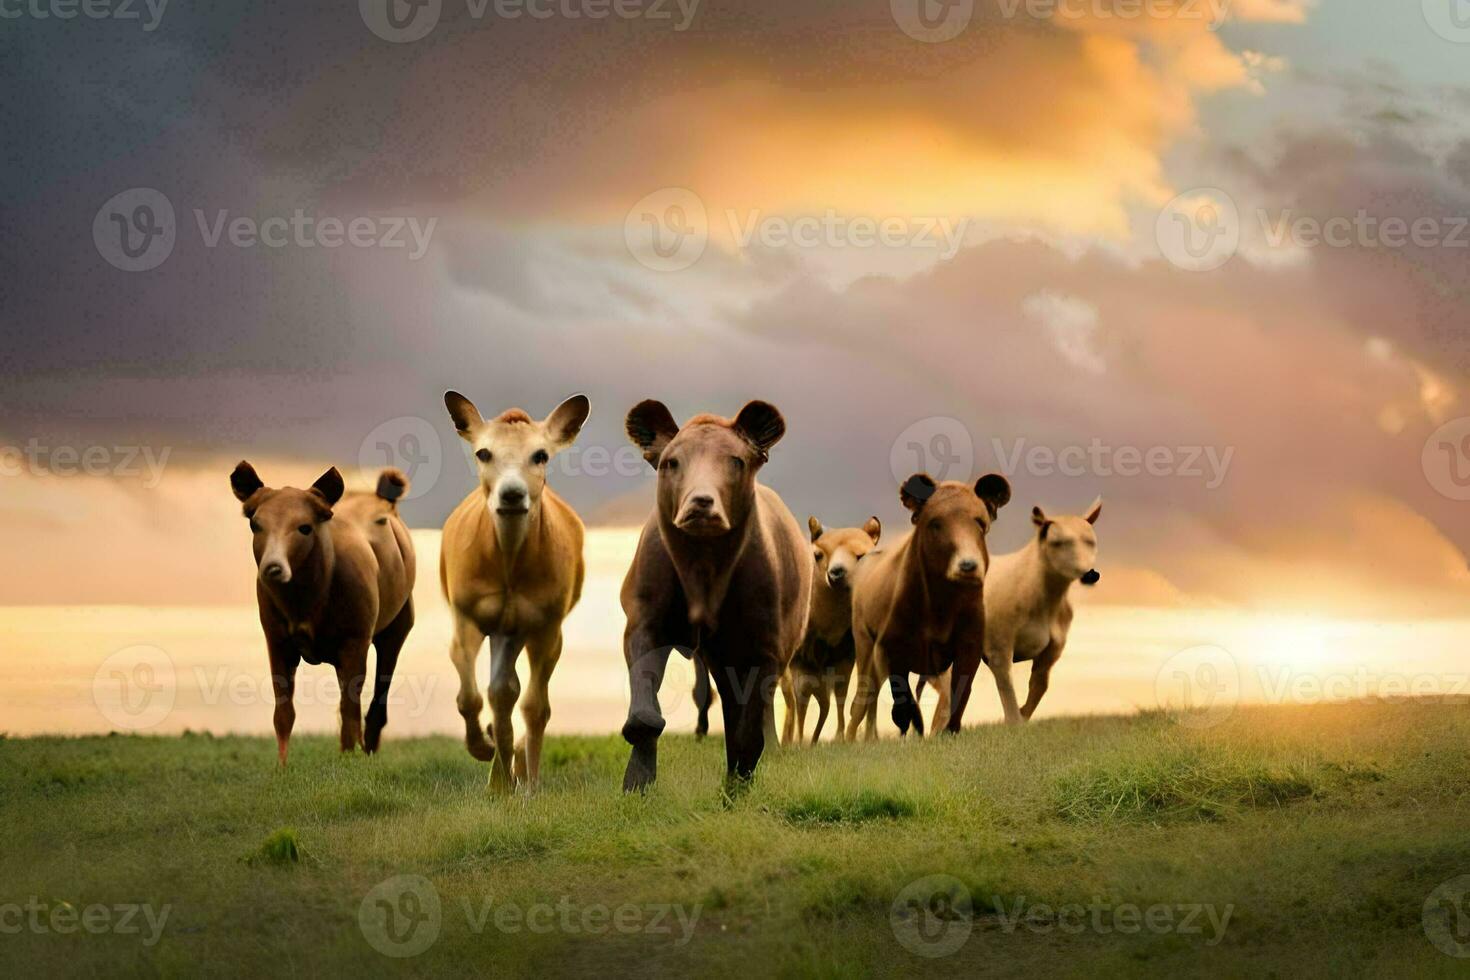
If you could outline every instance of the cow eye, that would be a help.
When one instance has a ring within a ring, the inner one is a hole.
[[[746,463],[744,459],[738,456],[731,456],[730,459],[737,471],[743,471],[746,465]]]
[[[824,553],[820,550],[816,550],[814,553],[814,558],[816,562],[820,563],[824,557]]]
[[[260,533],[261,529],[260,525],[253,519],[249,521],[249,527],[252,533]]]
[[[671,458],[663,460],[662,465],[666,470],[673,471],[678,469],[679,465],[677,459]]]
[[[984,518],[977,517],[975,520],[981,531],[985,533],[988,529],[988,525]]]
[[[377,519],[375,523],[378,525],[387,525],[388,521],[387,517],[382,517]]]
[[[312,533],[313,529],[310,524],[303,524],[298,527],[298,531],[304,536],[308,536]]]
[[[489,463],[492,458],[492,454],[490,450],[482,448],[476,451],[475,455],[478,460],[483,463]]]
[[[542,449],[537,451],[532,455],[531,459],[532,465],[545,465],[549,460],[549,455],[546,450]]]

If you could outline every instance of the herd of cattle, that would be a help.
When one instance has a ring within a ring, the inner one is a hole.
[[[987,474],[971,485],[913,474],[899,490],[914,527],[894,548],[880,548],[881,526],[876,516],[857,528],[826,528],[813,516],[804,532],[778,495],[755,478],[786,429],[782,414],[768,402],[750,401],[732,420],[702,413],[680,425],[662,403],[649,400],[630,409],[626,433],[657,473],[655,501],[621,591],[631,702],[622,734],[632,748],[623,789],[643,789],[655,780],[658,739],[666,726],[656,697],[673,650],[695,658],[700,735],[717,694],[723,711],[728,775],[748,779],[767,744],[775,745],[774,696],[779,686],[786,704],[784,742],[802,742],[809,701],[817,698],[816,741],[835,698],[838,738],[875,737],[878,691],[886,678],[899,732],[925,729],[910,675],[940,692],[930,728],[958,731],[978,668],[985,663],[994,677],[1007,722],[1020,722],[1033,714],[1065,645],[1073,613],[1067,595],[1073,583],[1094,584],[1098,500],[1081,516],[1052,517],[1033,507],[1034,535],[1022,550],[990,558],[986,535],[1012,494],[1005,477]],[[451,656],[461,679],[457,702],[470,754],[491,764],[490,784],[499,790],[538,782],[542,740],[551,713],[548,686],[562,649],[562,622],[579,600],[584,581],[583,526],[575,511],[546,484],[547,463],[575,440],[591,408],[585,396],[570,397],[539,422],[517,408],[485,420],[470,400],[451,390],[444,401],[457,431],[473,450],[480,482],[453,511],[443,529],[439,578],[453,617]],[[272,668],[278,758],[284,766],[294,719],[294,677],[301,661],[335,667],[341,690],[340,748],[376,752],[387,720],[387,698],[400,650],[414,622],[415,550],[396,506],[409,484],[397,469],[382,471],[374,493],[348,493],[335,467],[306,489],[266,487],[249,462],[239,463],[230,480],[253,534],[259,612]],[[483,728],[475,664],[489,638],[491,723]],[[374,686],[364,729],[361,703],[370,645],[376,649]],[[1011,676],[1014,662],[1032,662],[1027,698],[1020,704]],[[524,650],[530,666],[524,696],[516,664]],[[525,736],[516,744],[512,716],[519,703]],[[850,715],[843,719],[849,684],[855,679]]]

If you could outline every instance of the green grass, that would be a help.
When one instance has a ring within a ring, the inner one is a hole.
[[[753,786],[732,796],[724,791],[720,739],[664,738],[658,786],[645,797],[618,793],[627,748],[616,738],[553,737],[546,746],[541,792],[504,798],[486,793],[486,770],[449,739],[388,740],[380,757],[339,757],[331,737],[297,738],[289,770],[277,771],[273,741],[261,738],[0,739],[0,929],[6,904],[36,901],[65,918],[94,906],[142,903],[169,914],[153,944],[144,918],[138,934],[0,930],[0,973],[7,975],[455,975],[540,976],[584,973],[706,977],[992,976],[1465,976],[1470,966],[1432,946],[1422,926],[1426,898],[1441,883],[1470,872],[1470,707],[1426,702],[1242,709],[1217,727],[1197,730],[1167,715],[1041,721],[1017,730],[986,726],[951,739],[819,747],[766,754]],[[359,919],[395,911],[398,937],[430,910],[378,885],[401,875],[425,879],[409,897],[438,899],[438,939],[412,958],[388,958],[371,945]],[[970,929],[968,940],[947,957],[921,958],[897,939],[926,906],[929,926]],[[1178,916],[1191,905],[1229,916],[1220,932],[1200,913],[1199,930],[1122,929],[1133,906]],[[937,874],[943,888],[908,887]]]

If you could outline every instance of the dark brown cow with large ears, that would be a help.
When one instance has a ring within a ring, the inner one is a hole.
[[[786,430],[781,413],[771,404],[752,400],[732,419],[699,414],[680,427],[662,403],[649,400],[636,405],[626,417],[626,432],[657,472],[656,505],[643,530],[620,596],[627,619],[624,642],[632,699],[622,734],[632,747],[624,781],[625,792],[645,788],[656,778],[657,741],[665,726],[657,696],[671,650],[698,651],[714,677],[724,714],[728,777],[750,778],[766,745],[777,746],[772,703],[779,676],[803,638],[808,614],[813,573],[806,538],[778,494],[757,482],[756,475]]]
[[[414,620],[412,595],[416,558],[408,531],[398,514],[396,502],[408,489],[408,479],[395,468],[381,472],[375,493],[344,493],[344,481],[335,467],[329,469],[307,490],[266,487],[250,463],[241,461],[230,475],[232,489],[249,521],[258,573],[256,585],[260,621],[266,638],[275,695],[274,723],[280,764],[285,766],[295,715],[293,702],[296,672],[301,661],[335,667],[341,692],[340,750],[376,752],[387,720],[387,699],[398,656]],[[361,706],[369,644],[377,648],[376,677],[364,735]]]
[[[952,667],[950,732],[958,731],[983,653],[985,621],[983,586],[990,559],[985,540],[991,525],[1012,495],[1007,479],[994,473],[981,477],[973,486],[951,481],[939,484],[922,472],[905,480],[900,492],[901,502],[912,514],[913,530],[895,549],[871,553],[858,568],[853,595],[853,631],[856,650],[857,690],[849,719],[848,738],[853,739],[865,721],[867,738],[876,738],[875,721],[879,683],[887,677],[894,697],[893,719],[904,735],[911,725],[922,735],[922,721],[907,675],[934,675]]]

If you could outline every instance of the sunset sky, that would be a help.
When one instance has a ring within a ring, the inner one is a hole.
[[[417,484],[403,511],[415,527],[436,528],[473,480],[440,398],[447,387],[465,391],[487,414],[517,404],[539,417],[578,390],[593,404],[576,456],[553,464],[551,482],[593,525],[639,524],[651,501],[652,473],[625,449],[622,416],[640,398],[659,397],[681,418],[763,397],[783,409],[789,426],[764,475],[796,512],[842,527],[877,513],[894,535],[906,526],[895,488],[915,468],[958,479],[1006,471],[1016,495],[994,531],[997,549],[1025,541],[1031,504],[1077,514],[1102,494],[1100,602],[1364,617],[1461,617],[1470,603],[1470,34],[1432,0],[1206,0],[1150,5],[986,0],[931,8],[955,20],[916,19],[915,0],[666,0],[638,17],[518,17],[448,0],[423,38],[389,41],[372,3],[167,5],[157,23],[24,18],[0,24],[4,133],[0,388],[0,522],[7,545],[0,589],[5,604],[212,603],[250,596],[249,542],[226,479],[236,459],[251,458],[269,484],[308,482],[326,466],[406,465]],[[171,204],[173,248],[156,268],[125,272],[104,247],[114,197],[147,187]],[[293,218],[367,219],[375,244],[239,243],[228,223]],[[1240,238],[1228,256],[1180,252],[1178,229]],[[1331,245],[1288,230],[1336,221],[1355,230]],[[1424,232],[1391,245],[1390,217]],[[95,446],[96,475],[70,475],[85,452]],[[401,223],[404,248],[380,241]]]

